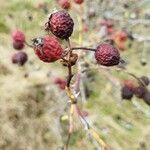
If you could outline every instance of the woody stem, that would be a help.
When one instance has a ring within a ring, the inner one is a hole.
[[[70,45],[70,41],[68,38],[67,41],[69,50],[68,57],[68,76],[67,83],[67,87],[70,88],[70,83],[73,76],[72,72],[72,68],[70,60],[72,52],[71,43]]]
[[[71,80],[73,76],[72,71],[71,61],[71,57],[72,53],[71,46],[69,38],[67,40],[69,50],[68,53],[68,57],[67,61],[68,65],[68,71],[67,86],[67,92],[71,101],[71,106],[72,108],[73,107],[75,99],[74,100],[74,96],[72,99],[72,94],[70,90],[70,86]],[[72,124],[72,117],[73,117],[71,113],[71,108],[70,109],[70,116],[69,127],[69,131],[68,136],[65,147],[65,150],[68,150],[69,143],[72,133],[72,129],[73,131],[72,127],[73,129]]]

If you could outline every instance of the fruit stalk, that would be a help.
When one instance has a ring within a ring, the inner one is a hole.
[[[94,51],[94,53],[96,49],[84,47],[72,47],[71,50],[81,50]]]

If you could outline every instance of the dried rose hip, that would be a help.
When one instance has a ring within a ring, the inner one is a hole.
[[[49,20],[46,25],[47,25],[46,28],[47,31],[51,31],[56,37],[63,39],[68,39],[71,35],[73,31],[74,24],[73,20],[70,16],[67,11],[62,10],[60,11],[55,12],[50,15]]]
[[[69,9],[71,5],[69,0],[59,0],[58,2],[60,6],[64,9],[68,9],[67,10]]]
[[[123,87],[122,87],[121,91],[121,95],[122,99],[131,100],[131,99],[133,96],[133,91],[131,89],[126,86],[125,86]]]
[[[61,56],[63,52],[63,50],[60,44],[59,45],[59,41],[56,38],[48,36],[43,37],[37,38],[33,40],[33,45],[35,53],[39,58],[41,60],[45,62],[52,62],[56,61],[61,58]]]
[[[143,98],[144,102],[149,105],[150,105],[150,92],[148,91],[144,94]]]
[[[133,81],[131,80],[124,80],[121,90],[121,95],[122,99],[131,100],[132,96],[133,98],[134,92],[133,91],[135,86]]]
[[[23,32],[16,30],[18,31],[14,31],[12,34],[13,46],[14,49],[18,50],[22,50],[24,47],[25,40],[25,36]]]
[[[120,31],[122,32],[119,32],[117,36],[118,36],[119,41],[126,41],[128,37],[128,34],[124,31]]]
[[[145,94],[147,90],[146,89],[144,86],[140,85],[141,86],[138,86],[134,88],[134,92],[135,96],[139,98],[143,98],[143,97]]]
[[[58,85],[61,90],[64,90],[66,86],[66,81],[64,79],[60,78],[56,78],[54,81],[55,84]]]
[[[24,43],[20,42],[13,42],[13,48],[17,50],[22,50],[24,47]]]
[[[118,49],[109,44],[105,43],[101,44],[97,47],[97,48],[95,52],[95,57],[98,63],[105,66],[111,66],[118,65],[120,61],[120,55]]]
[[[25,36],[23,32],[19,31],[14,31],[12,34],[12,36],[13,42],[17,42],[24,43],[25,41]]]
[[[13,54],[12,57],[12,62],[13,64],[17,64],[21,66],[22,66],[27,62],[28,58],[27,54],[24,52],[20,51],[18,52]]]
[[[77,4],[81,4],[85,1],[83,0],[75,0],[73,1]]]

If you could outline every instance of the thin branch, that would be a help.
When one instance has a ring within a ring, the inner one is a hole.
[[[75,98],[72,94],[70,88],[70,86],[71,80],[73,76],[72,72],[71,57],[72,53],[70,40],[68,38],[67,41],[69,50],[68,55],[68,60],[65,61],[68,61],[68,75],[67,82],[67,86],[66,90],[69,97],[71,101],[71,104],[69,116],[69,125],[68,138],[66,142],[65,148],[67,149],[65,150],[68,150],[69,144],[70,139],[73,131],[73,117],[74,109],[74,105],[76,102]]]
[[[137,80],[139,84],[146,88],[146,86],[144,82],[138,77],[134,74],[130,72],[129,73],[126,69],[122,69],[121,67],[122,72],[123,71]]]
[[[74,47],[70,49],[73,50],[81,50],[94,51],[94,53],[96,49],[84,47]]]
[[[30,44],[26,41],[25,40],[25,45],[31,48],[34,48],[34,46]]]

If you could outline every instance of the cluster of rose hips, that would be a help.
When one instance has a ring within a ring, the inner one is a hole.
[[[150,80],[147,76],[143,76],[138,79],[139,81],[137,86],[135,82],[134,84],[134,81],[130,80],[125,80],[122,85],[121,91],[121,95],[123,99],[127,100],[131,100],[134,95],[138,98],[143,99],[146,104],[150,105],[150,92],[147,88],[150,82]]]
[[[64,59],[66,60],[67,57],[66,52],[61,46],[59,41],[57,38],[63,39],[67,40],[71,36],[73,31],[74,25],[73,19],[71,17],[66,11],[62,10],[61,11],[57,11],[51,14],[47,23],[46,24],[46,31],[50,31],[56,36],[45,35],[44,37],[40,37],[33,39],[33,43],[32,46],[36,54],[39,58],[41,60],[48,63],[49,62],[54,62],[61,59],[61,63],[62,61],[65,66],[69,65],[64,61]],[[120,61],[120,55],[118,49],[107,43],[101,43],[95,50],[94,48],[95,58],[99,64],[106,66],[111,66],[118,65]],[[12,58],[12,62],[16,64],[23,65],[24,65],[27,60],[27,55],[25,52],[21,51],[24,47],[26,43],[24,33],[20,31],[16,31],[12,33],[13,45],[14,49],[19,51],[13,55]],[[70,58],[70,60],[71,66],[75,65],[75,64],[78,59],[78,55],[72,52]]]
[[[28,58],[28,55],[23,51],[22,50],[24,49],[25,43],[25,36],[23,32],[16,30],[18,31],[14,31],[12,34],[12,36],[13,48],[18,52],[15,52],[12,56],[12,63],[15,64],[19,64],[17,65],[22,66],[27,62]]]
[[[49,32],[54,33],[52,34],[56,36],[52,36],[48,34],[42,37],[35,38],[31,41],[33,41],[32,45],[30,45],[34,50],[35,54],[39,57],[38,58],[44,62],[48,63],[58,61],[56,60],[61,60],[61,62],[64,66],[68,66],[68,65],[72,66],[75,65],[78,60],[78,55],[72,50],[79,49],[75,47],[69,50],[67,49],[63,49],[60,43],[59,39],[66,40],[68,40],[71,35],[72,35],[74,27],[74,22],[70,15],[69,15],[67,11],[63,10],[59,10],[61,11],[56,11],[52,13],[49,17],[49,19],[45,25],[45,29],[49,34]],[[81,50],[90,50],[94,52],[97,63],[109,67],[107,66],[111,66],[118,65],[120,62],[120,55],[118,49],[111,45],[112,44],[105,43],[101,43],[94,49],[86,48]],[[20,52],[15,53],[12,58],[12,62],[20,65],[24,65],[27,60],[27,55],[25,52],[21,51],[24,47],[25,44],[27,44],[24,33],[20,31],[16,31],[12,33],[13,45],[14,49],[18,50]],[[68,59],[68,55],[70,55],[69,61]],[[69,54],[70,50],[72,52]]]
[[[45,35],[44,37],[40,37],[33,39],[33,43],[32,46],[35,52],[39,59],[43,61],[48,63],[58,61],[56,60],[61,60],[61,62],[65,66],[71,65],[71,66],[75,65],[77,60],[78,60],[78,55],[72,51],[79,48],[74,48],[69,50],[63,49],[58,39],[56,38],[59,38],[63,40],[68,40],[70,36],[71,36],[73,32],[74,24],[73,20],[67,11],[61,10],[59,11],[54,12],[50,15],[49,19],[45,25],[46,25],[46,29],[44,29],[48,32],[52,32],[55,36]],[[105,43],[101,43],[101,44],[96,47],[98,48],[93,49],[83,48],[83,50],[90,50],[94,51],[95,55],[95,58],[98,64],[105,66],[111,66],[118,65],[120,62],[120,55],[118,49],[111,45],[112,44]],[[139,86],[135,87],[133,83],[130,81],[125,81],[122,88],[121,93],[122,91],[122,98],[131,100],[134,94],[139,98],[143,98],[145,102],[149,104],[149,96],[150,94],[146,87],[149,83],[149,79],[147,77],[143,77],[140,79],[143,84],[140,83]],[[14,49],[18,50],[22,50],[24,48],[25,40],[25,35],[20,31],[16,31],[12,33],[13,41],[13,45]],[[12,62],[20,65],[24,65],[24,64],[27,60],[27,54],[24,52],[20,51],[16,53],[15,53],[12,58]],[[116,35],[116,39],[119,41],[125,41],[127,38],[127,34],[124,32],[120,32]],[[60,79],[54,83],[59,84],[59,85],[61,89],[64,89],[66,85],[66,82]],[[108,28],[112,27],[112,22],[108,20],[106,22],[106,20],[102,22],[102,25],[104,25]],[[67,60],[69,53],[70,50],[71,52],[69,60]]]
[[[65,58],[66,60],[67,54],[67,50],[64,50],[61,46],[59,40],[56,38],[59,38],[63,40],[67,40],[71,36],[73,32],[74,24],[73,20],[70,15],[66,11],[62,10],[58,11],[57,11],[51,14],[47,23],[46,24],[46,31],[51,31],[55,36],[55,37],[48,35],[47,35],[43,37],[35,38],[33,41],[33,47],[36,54],[39,58],[41,60],[45,62],[52,62],[56,61],[60,59],[65,60],[62,58]],[[92,50],[95,52],[95,58],[99,64],[106,66],[111,66],[118,65],[120,61],[120,55],[118,49],[107,43],[102,43],[95,49]],[[75,57],[76,58],[77,58],[75,54],[73,52],[71,55],[72,60],[72,64],[74,64]],[[76,49],[78,48],[73,48]]]
[[[75,65],[78,60],[78,54],[73,51],[76,50],[81,49],[82,51],[86,50],[90,50],[94,52],[95,60],[96,60],[98,64],[108,67],[118,65],[120,62],[120,57],[119,50],[112,45],[107,43],[102,43],[98,45],[95,49],[87,48],[76,47],[72,47],[72,43],[70,41],[70,36],[72,35],[74,27],[74,22],[70,15],[69,15],[67,11],[61,10],[60,11],[56,11],[54,12],[50,15],[48,20],[45,25],[46,26],[45,30],[49,33],[50,31],[54,36],[50,34],[40,37],[33,39],[33,43],[32,46],[34,50],[35,53],[40,60],[47,63],[51,63],[60,60],[60,61],[64,66],[68,67],[68,76],[67,81],[60,79],[55,80],[55,84],[60,85],[58,86],[62,89],[66,88],[66,91],[70,99],[71,105],[73,107],[76,109],[77,105],[77,101],[75,97],[72,93],[73,93],[71,88],[70,87],[70,83],[73,76],[71,68]],[[67,49],[63,49],[59,41],[59,39],[64,40],[66,40],[68,44],[68,48]],[[72,129],[70,129],[72,126],[70,123],[69,127],[69,136],[72,132]],[[79,115],[83,115],[77,108]],[[87,125],[88,127],[89,129],[89,125]]]
[[[57,0],[59,5],[64,9],[68,10],[69,8],[70,10],[71,4],[71,0]],[[84,1],[85,0],[73,0],[75,3],[81,5]]]

